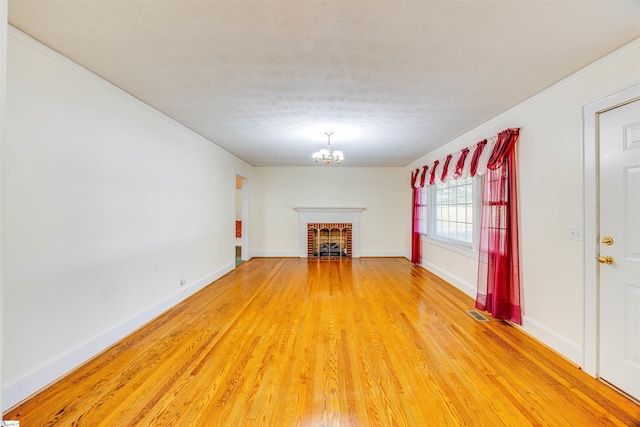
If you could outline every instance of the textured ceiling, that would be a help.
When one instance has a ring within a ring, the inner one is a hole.
[[[325,131],[333,131],[332,147],[345,153],[344,166],[403,166],[504,111],[608,53],[640,36],[640,1],[533,1],[385,1],[220,1],[158,0],[136,1],[100,0],[9,0],[9,23],[253,165],[312,165],[311,153],[326,145]]]

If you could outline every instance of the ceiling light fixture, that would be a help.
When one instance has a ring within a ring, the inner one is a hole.
[[[327,165],[334,161],[338,164],[344,159],[343,153],[340,151],[334,151],[332,152],[330,144],[330,138],[333,132],[325,132],[328,138],[327,149],[322,149],[312,154],[312,158],[317,162],[321,160]]]

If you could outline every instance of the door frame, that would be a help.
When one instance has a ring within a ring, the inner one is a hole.
[[[600,114],[640,98],[640,82],[631,86],[592,102],[583,106],[583,161],[584,229],[583,251],[584,259],[584,325],[583,358],[582,369],[591,376],[599,378],[599,264],[597,260],[599,249],[599,136],[598,120]]]

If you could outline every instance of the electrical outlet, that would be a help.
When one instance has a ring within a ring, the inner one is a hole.
[[[180,286],[184,286],[186,283],[186,279],[184,275],[181,275],[180,278]]]
[[[582,239],[582,231],[580,227],[569,227],[569,238],[570,240],[581,241]]]

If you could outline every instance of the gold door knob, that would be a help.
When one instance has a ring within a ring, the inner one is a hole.
[[[598,258],[598,261],[601,263],[611,265],[614,261],[613,257],[609,255],[603,255]]]

